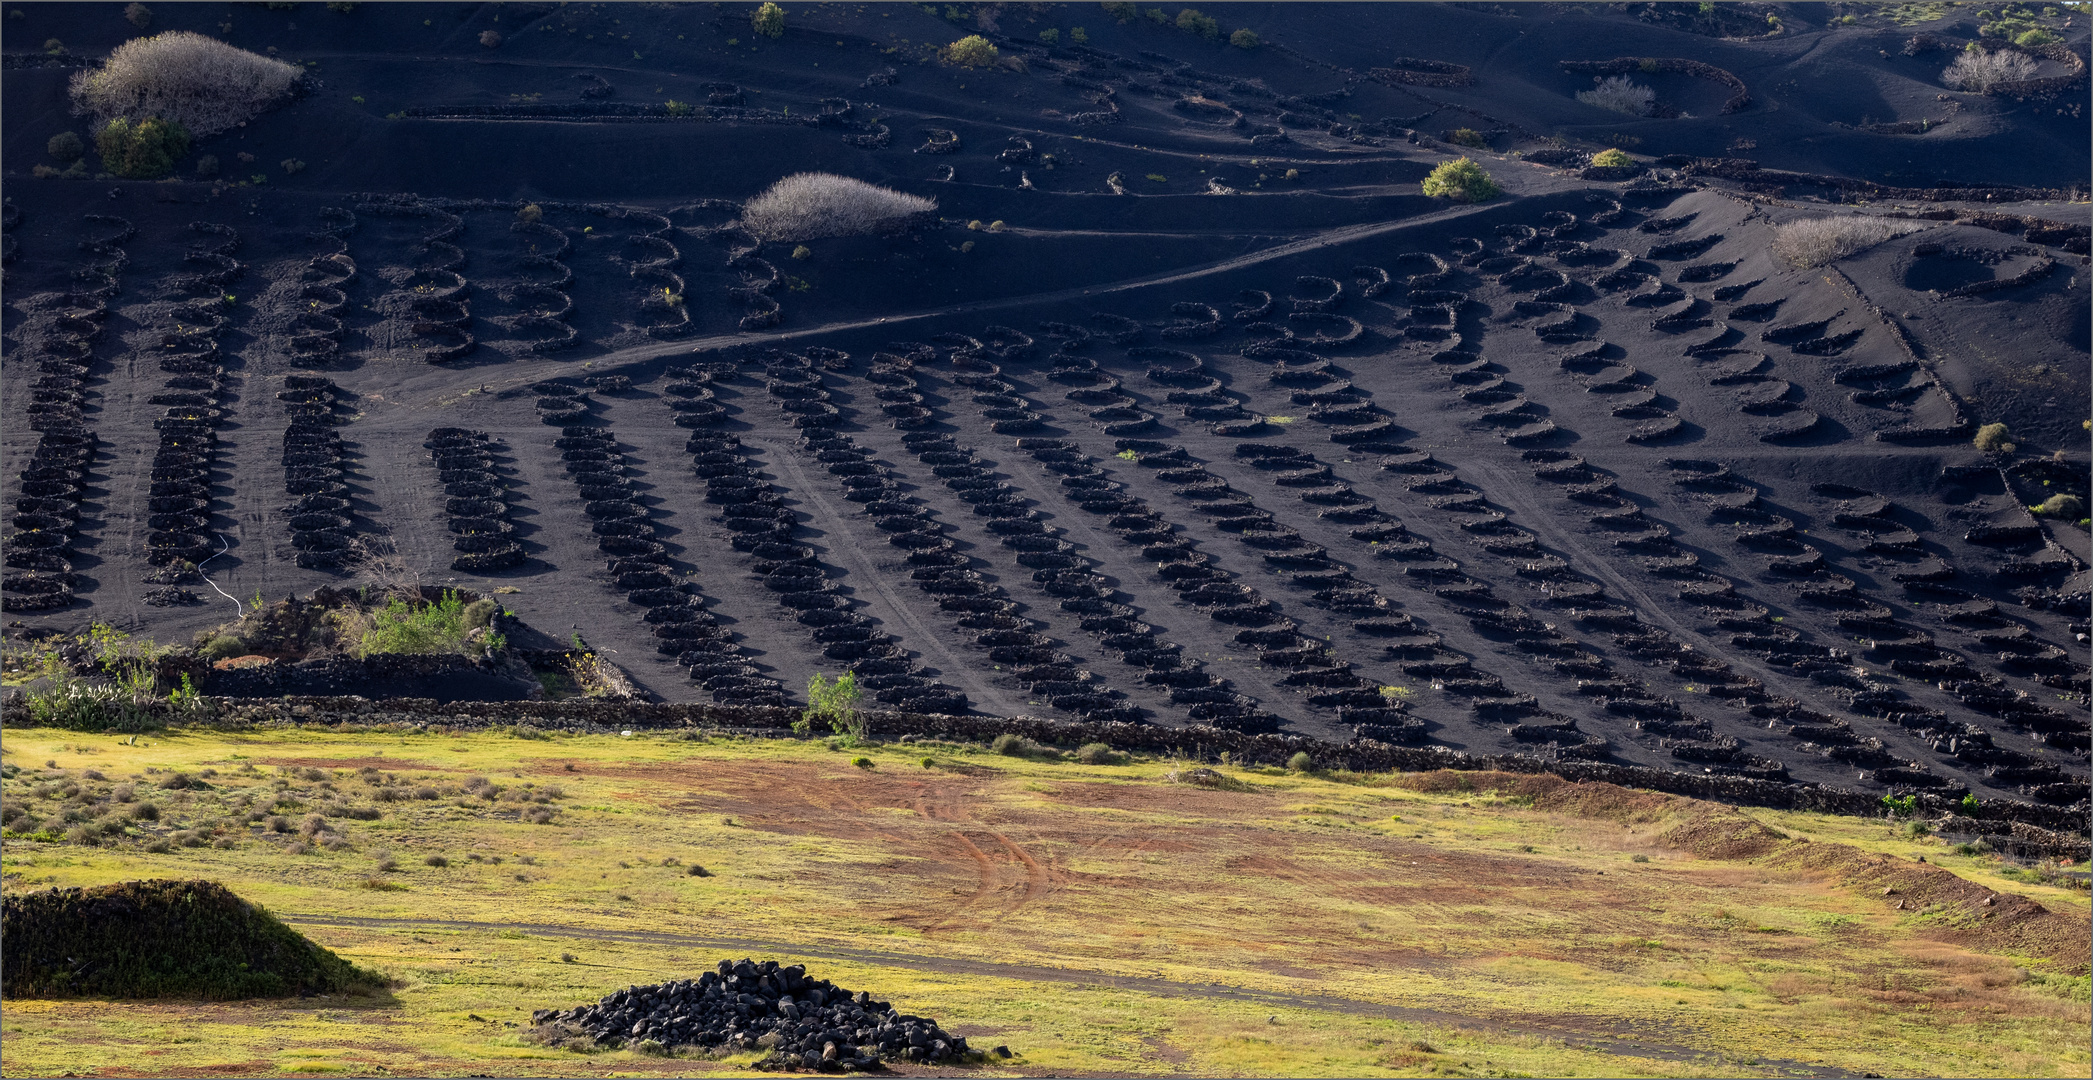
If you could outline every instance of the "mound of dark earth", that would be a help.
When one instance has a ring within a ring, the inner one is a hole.
[[[565,1042],[583,1034],[603,1046],[657,1042],[665,1051],[682,1047],[725,1048],[732,1051],[773,1050],[758,1067],[857,1071],[876,1067],[890,1059],[918,1062],[954,1062],[969,1053],[965,1038],[943,1032],[935,1020],[897,1013],[890,1004],[806,975],[804,966],[745,960],[720,962],[717,969],[694,979],[627,988],[571,1010],[538,1010],[532,1018],[546,1042]]]
[[[294,931],[265,911],[212,881],[148,880],[88,888],[57,889],[6,897],[0,909],[0,935],[5,938],[6,960],[0,994],[8,998],[59,997],[147,998],[188,997],[223,999],[303,996],[361,990],[381,983],[379,974],[360,969]]]

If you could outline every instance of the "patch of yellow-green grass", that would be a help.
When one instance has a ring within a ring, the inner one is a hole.
[[[512,1028],[536,1008],[573,1006],[624,985],[691,975],[729,955],[774,955],[940,1020],[981,1048],[1007,1042],[1022,1055],[991,1070],[1014,1073],[1741,1075],[1812,1063],[1886,1074],[2086,1075],[2084,1001],[1883,902],[1802,872],[1693,856],[1659,839],[1667,824],[1577,817],[1490,792],[1425,793],[1390,778],[1221,767],[1237,791],[1166,782],[1184,763],[1136,759],[1118,767],[996,755],[978,747],[912,744],[841,750],[806,741],[271,730],[164,732],[128,740],[37,730],[9,731],[3,795],[45,821],[71,807],[96,817],[96,794],[126,783],[163,813],[93,845],[10,839],[3,854],[7,890],[159,876],[220,879],[350,959],[403,980],[388,1000],[221,1004],[10,1002],[0,1072],[232,1067],[230,1074],[307,1068],[447,1074],[661,1073],[718,1070],[718,1061],[541,1050]],[[1884,839],[1881,822],[1748,812],[1823,843]],[[343,846],[296,853],[305,816],[326,805],[379,810],[375,821],[335,813],[324,826]],[[230,845],[143,850],[153,838],[186,832]],[[266,800],[291,833],[247,821]],[[706,945],[721,938],[785,944],[771,951]],[[155,1042],[152,1031],[200,1034],[198,1042]],[[1060,971],[1039,978],[980,962]],[[177,772],[209,785],[168,789]],[[404,920],[357,927],[344,918]]]
[[[1813,840],[1835,842],[1868,851],[1914,860],[1922,858],[2000,893],[2026,896],[2054,909],[2093,914],[2093,894],[2061,877],[2057,884],[2040,884],[2009,875],[2017,864],[1990,852],[1958,853],[1955,844],[1928,833],[1914,833],[1909,822],[1897,819],[1869,819],[1793,811],[1754,811],[1754,816],[1769,825]]]

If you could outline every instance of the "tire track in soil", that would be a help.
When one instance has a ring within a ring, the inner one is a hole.
[[[952,829],[947,834],[959,842],[980,870],[981,883],[977,891],[959,904],[959,909],[965,909],[992,892],[1008,887],[996,885],[1003,875],[1002,867],[1014,862],[1023,867],[1023,882],[1015,886],[1020,890],[1015,899],[991,920],[991,924],[1007,917],[1023,906],[1050,893],[1052,889],[1054,872],[1001,831],[984,828],[957,803],[943,801],[945,791],[933,788],[918,794],[911,806],[925,820],[949,824],[974,826],[975,830],[994,838],[1010,859],[998,862],[962,829]],[[956,915],[955,911],[922,927],[926,932],[951,926]]]
[[[1460,207],[1398,219],[1336,228],[1232,258],[1105,284],[973,302],[889,316],[843,320],[773,333],[737,333],[688,338],[668,343],[649,343],[606,352],[592,360],[604,374],[620,373],[624,366],[734,346],[769,346],[843,332],[876,328],[892,331],[910,323],[1081,300],[1212,276],[1332,246],[1356,242],[1411,228],[1447,222],[1476,214],[1503,209],[1504,203],[1492,203]],[[557,361],[515,361],[502,365],[503,386],[521,386],[566,371]]]
[[[283,921],[303,926],[384,931],[437,929],[494,934],[505,930],[558,938],[710,950],[787,959],[825,960],[942,974],[1007,979],[1023,982],[1103,987],[1176,999],[1244,1003],[1264,1008],[1287,1008],[1457,1028],[1497,1035],[1610,1043],[1604,1050],[1618,1056],[1660,1061],[1705,1063],[1716,1051],[1652,1041],[1631,1030],[1537,1023],[1526,1013],[1519,1022],[1445,1010],[1380,1003],[1330,995],[1278,992],[1211,982],[1186,982],[1154,976],[1120,975],[1094,970],[888,952],[831,944],[790,943],[765,939],[697,935],[630,929],[609,929],[537,923],[330,915],[280,912]],[[1761,1057],[1757,1063],[1769,1072],[1849,1079],[1861,1074],[1828,1065]],[[1617,1039],[1635,1039],[1633,1044],[1611,1043]]]

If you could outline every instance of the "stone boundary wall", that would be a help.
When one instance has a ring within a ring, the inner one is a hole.
[[[1475,770],[1555,775],[1575,782],[1603,782],[1731,804],[1865,816],[1882,813],[1881,796],[1815,785],[1513,754],[1468,754],[1437,747],[1405,747],[1364,740],[1345,745],[1292,735],[1234,733],[1211,728],[1173,728],[1146,724],[1062,722],[1029,717],[995,717],[868,711],[870,733],[881,740],[912,736],[986,743],[1005,733],[1066,747],[1101,741],[1116,749],[1213,761],[1225,753],[1234,763],[1281,765],[1296,753],[1307,752],[1319,768],[1365,772]],[[432,699],[286,696],[266,701],[214,698],[209,702],[220,721],[369,725],[385,724],[468,730],[525,726],[589,732],[730,729],[751,734],[785,733],[801,714],[798,708],[573,700],[440,703]],[[2055,840],[2066,847],[2087,833],[2086,815],[2078,810],[2003,800],[1983,803],[1971,824],[2017,834],[2027,829],[2064,834]],[[1915,813],[1935,817],[1960,810],[1957,801],[1916,791]]]

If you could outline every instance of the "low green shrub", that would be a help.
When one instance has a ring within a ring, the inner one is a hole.
[[[1016,757],[1027,757],[1044,756],[1055,753],[1048,748],[1028,738],[1011,733],[1004,733],[996,737],[989,746],[992,752],[1000,755]]]
[[[1100,742],[1096,742],[1083,745],[1077,750],[1075,756],[1076,760],[1086,765],[1116,765],[1124,762],[1125,758],[1108,744]]]
[[[785,27],[785,10],[775,3],[767,0],[751,15],[751,28],[758,34],[775,39],[782,37]]]
[[[468,635],[487,626],[498,607],[490,600],[478,600],[469,605],[454,591],[446,590],[437,602],[416,604],[397,596],[371,615],[370,626],[356,640],[359,656],[387,654],[447,654],[473,655],[501,650],[507,643],[501,634],[488,634],[474,642]]]
[[[1261,38],[1254,31],[1244,28],[1231,33],[1229,40],[1230,44],[1236,47],[1247,50],[1253,50],[1261,46]]]
[[[1184,8],[1176,15],[1175,24],[1178,29],[1211,40],[1219,37],[1219,26],[1218,21],[1196,9]]]
[[[51,137],[47,142],[47,151],[54,159],[66,164],[70,164],[81,159],[85,151],[84,142],[76,132],[67,131]]]
[[[970,35],[948,45],[943,52],[945,61],[958,67],[981,68],[992,66],[999,61],[1000,55],[995,45],[979,35]]]
[[[1999,422],[1982,425],[1978,430],[1972,443],[1980,451],[2010,453],[2015,449],[2015,444],[2009,440],[2010,432],[2008,425]]]
[[[1437,166],[1423,182],[1422,189],[1426,196],[1448,198],[1463,202],[1482,202],[1497,197],[1503,191],[1480,166],[1466,156]]]
[[[2075,495],[2057,493],[2031,509],[2038,514],[2070,521],[2076,521],[2086,517],[2086,507],[2084,501]]]
[[[1610,148],[1595,154],[1590,163],[1593,167],[1604,168],[1613,168],[1630,167],[1634,165],[1633,159],[1617,148]]]
[[[157,179],[172,172],[176,161],[189,152],[191,141],[189,131],[177,122],[155,118],[146,118],[135,122],[118,116],[97,132],[96,143],[106,171],[130,179]]]

